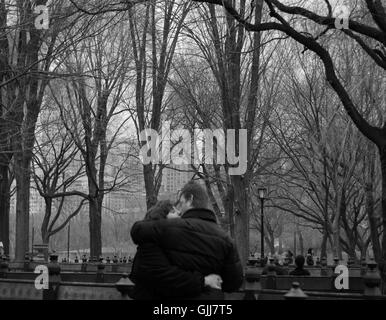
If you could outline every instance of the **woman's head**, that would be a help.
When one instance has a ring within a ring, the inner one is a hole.
[[[172,210],[173,206],[172,202],[169,200],[162,200],[157,202],[154,206],[149,209],[146,214],[144,220],[155,220],[166,219],[168,213]]]

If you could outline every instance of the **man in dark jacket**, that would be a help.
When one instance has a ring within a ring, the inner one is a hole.
[[[186,271],[197,272],[203,275],[218,274],[222,279],[222,292],[209,288],[203,293],[195,298],[202,299],[220,299],[224,297],[223,292],[232,292],[240,288],[243,280],[243,271],[237,250],[233,241],[217,224],[215,214],[208,209],[209,201],[208,196],[204,189],[198,184],[191,182],[182,188],[176,207],[181,212],[181,219],[171,219],[155,221],[144,221],[136,222],[132,228],[131,235],[134,242],[139,245],[146,243],[153,243],[158,245],[163,249],[171,264]],[[163,281],[172,284],[178,280],[171,274]]]
[[[187,271],[172,265],[161,248],[156,243],[144,243],[139,245],[132,265],[132,269],[129,277],[135,284],[131,297],[137,300],[172,299],[176,299],[182,296],[186,298],[195,297],[205,291],[205,287],[221,288],[221,278],[217,275],[212,274],[205,276],[196,271]],[[155,220],[166,219],[173,207],[172,203],[167,200],[159,201],[146,213],[144,220]],[[167,282],[170,276],[174,278],[175,282]]]

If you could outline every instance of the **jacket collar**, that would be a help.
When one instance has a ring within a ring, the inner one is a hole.
[[[191,208],[193,209],[188,209],[182,216],[181,218],[185,219],[188,218],[195,218],[199,219],[206,220],[217,223],[217,220],[215,215],[213,211],[209,209],[203,208]]]

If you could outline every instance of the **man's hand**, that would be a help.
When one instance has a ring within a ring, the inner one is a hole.
[[[219,275],[215,274],[211,274],[205,277],[205,286],[208,286],[212,288],[221,290],[222,279]]]
[[[180,213],[177,209],[173,207],[173,209],[168,213],[167,218],[167,219],[180,218]]]

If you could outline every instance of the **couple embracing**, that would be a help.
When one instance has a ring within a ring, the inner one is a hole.
[[[243,280],[243,272],[238,253],[233,240],[217,225],[215,214],[209,208],[209,197],[202,186],[193,182],[188,182],[183,188],[179,194],[177,202],[173,205],[170,201],[160,201],[146,213],[145,219],[134,224],[131,231],[131,237],[138,246],[130,277],[135,284],[133,298],[140,300],[167,299],[184,299],[217,300],[224,299],[224,292],[232,292],[240,288]]]

